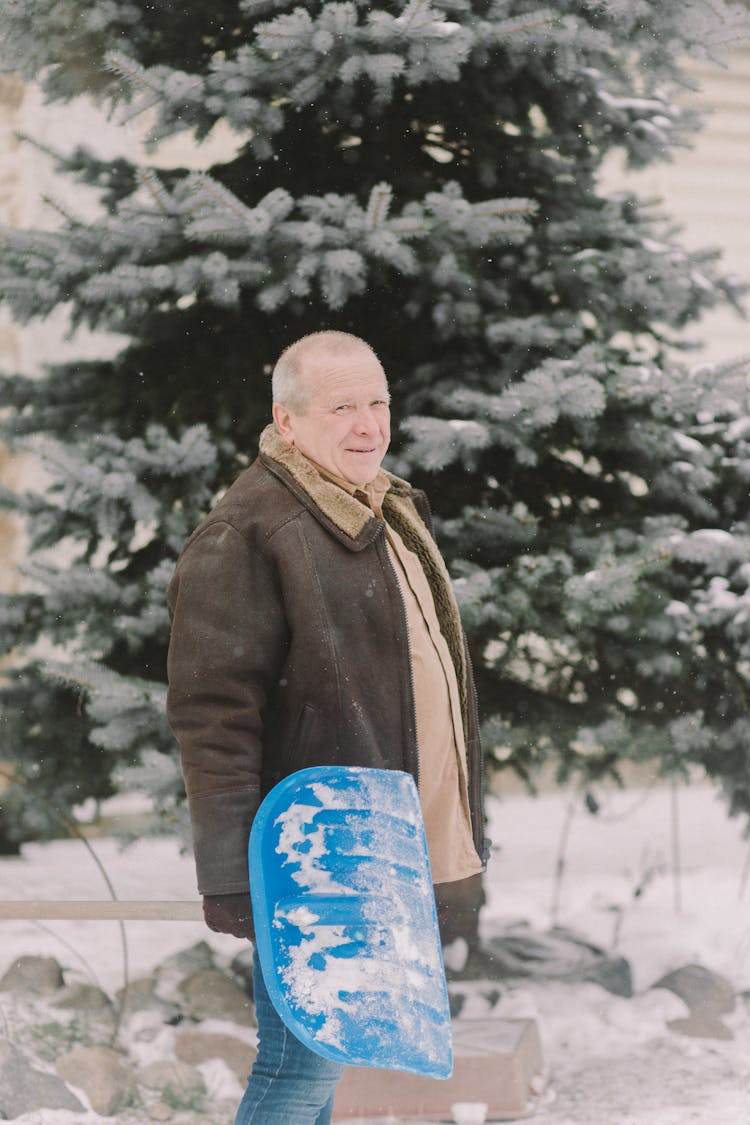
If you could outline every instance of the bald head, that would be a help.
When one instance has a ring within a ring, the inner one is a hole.
[[[281,355],[273,374],[273,417],[278,434],[319,467],[357,486],[364,486],[375,478],[387,449],[390,438],[389,394],[385,372],[373,349],[358,337],[339,332],[320,332],[301,338]]]
[[[320,363],[330,358],[334,360],[343,359],[350,355],[355,357],[364,353],[377,361],[375,350],[364,340],[352,334],[340,331],[326,330],[306,335],[289,346],[283,351],[274,368],[272,376],[272,395],[274,403],[282,403],[298,414],[304,411],[313,393],[309,375]]]

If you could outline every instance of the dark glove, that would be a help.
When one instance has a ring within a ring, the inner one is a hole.
[[[208,895],[203,897],[203,911],[206,924],[213,932],[227,933],[239,938],[254,940],[255,936],[252,913],[251,901],[249,893],[235,893],[223,895]]]

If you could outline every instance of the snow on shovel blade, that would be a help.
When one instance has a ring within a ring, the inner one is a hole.
[[[312,767],[289,776],[268,793],[254,821],[248,846],[257,952],[271,999],[288,1028],[304,1043],[323,1057],[350,1065],[389,1068],[444,1079],[452,1072],[451,1022],[420,802],[413,779],[406,773],[353,767]]]

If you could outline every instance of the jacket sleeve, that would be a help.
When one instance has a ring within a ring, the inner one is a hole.
[[[242,535],[228,522],[214,522],[198,533],[187,545],[177,565],[167,596],[171,620],[168,672],[167,717],[179,745],[192,826],[200,894],[234,893],[248,890],[247,847],[250,826],[261,798],[263,707],[280,674],[286,635],[282,603],[273,569],[260,551],[251,550]]]

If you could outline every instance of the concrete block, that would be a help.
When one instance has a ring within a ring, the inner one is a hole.
[[[532,1111],[534,1095],[540,1092],[543,1075],[542,1049],[536,1021],[528,1019],[504,1019],[488,1017],[480,1019],[454,1019],[453,1025],[454,1067],[452,1077],[446,1080],[427,1078],[390,1070],[357,1067],[347,1068],[337,1090],[333,1115],[333,1121],[344,1121],[358,1118],[395,1116],[412,1119],[451,1119],[450,1105],[459,1102],[484,1102],[489,1106],[488,1120],[501,1120],[526,1116]]]

